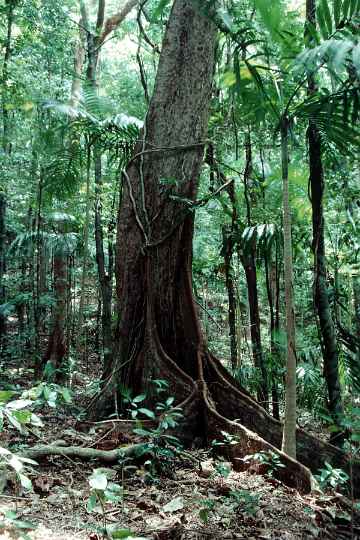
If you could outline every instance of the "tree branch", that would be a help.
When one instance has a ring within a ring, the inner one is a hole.
[[[98,40],[98,45],[101,46],[104,42],[107,36],[116,29],[127,16],[133,8],[137,5],[139,0],[128,0],[120,11],[116,14],[106,20],[104,28]]]
[[[144,445],[142,444],[133,444],[133,445],[122,447],[112,450],[101,450],[90,448],[71,446],[67,447],[47,445],[43,445],[22,451],[20,456],[35,460],[54,455],[58,456],[75,457],[83,459],[97,459],[104,462],[113,463],[125,458],[134,457],[139,455]]]
[[[102,31],[104,22],[105,12],[105,0],[99,0],[98,3],[98,10],[96,26],[96,35],[100,35]]]

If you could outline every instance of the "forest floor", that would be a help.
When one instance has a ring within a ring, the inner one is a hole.
[[[269,476],[246,472],[235,472],[225,463],[213,457],[211,449],[193,449],[173,460],[166,470],[150,478],[147,468],[140,464],[127,469],[120,465],[106,466],[99,462],[88,462],[62,456],[53,456],[40,460],[29,475],[33,485],[33,491],[25,491],[14,476],[8,477],[6,486],[0,498],[0,519],[4,520],[5,512],[13,511],[17,518],[0,530],[0,539],[27,538],[33,540],[98,540],[102,539],[101,526],[119,533],[113,538],[123,538],[127,529],[136,538],[150,540],[273,539],[286,540],[315,538],[336,540],[360,538],[357,527],[351,532],[351,504],[337,493],[316,492],[309,495],[302,495]],[[32,431],[23,436],[14,430],[2,432],[0,445],[15,448],[55,443],[76,446],[109,449],[114,442],[113,430],[104,430],[104,424],[95,424],[86,430],[66,408],[51,409],[46,406],[39,415],[44,425],[40,434]],[[89,512],[88,505],[91,488],[88,481],[94,469],[101,467],[111,481],[121,486],[122,500],[97,505]],[[19,524],[29,522],[35,526],[34,530],[16,527],[17,519]],[[134,435],[127,442],[139,442],[139,437]]]

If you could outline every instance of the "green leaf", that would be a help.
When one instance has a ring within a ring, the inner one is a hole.
[[[225,29],[231,32],[233,27],[233,22],[232,18],[227,10],[223,8],[218,8],[216,11],[218,16],[220,20],[223,24],[225,28]]]
[[[63,389],[62,387],[61,393],[64,400],[67,404],[70,404],[72,401],[72,397],[70,392],[68,388],[64,387]]]
[[[39,427],[43,427],[43,423],[42,421],[36,414],[32,413],[31,416],[30,421],[33,426]]]
[[[108,482],[108,480],[105,474],[95,471],[94,472],[89,479],[89,485],[94,489],[101,491],[105,490],[107,486]]]
[[[205,508],[202,508],[199,512],[199,518],[206,524],[208,523],[209,519],[209,510]]]
[[[175,512],[184,508],[184,502],[182,497],[177,497],[173,499],[163,507],[163,511],[167,513],[170,513]]]
[[[134,403],[139,403],[145,400],[146,399],[146,395],[144,394],[140,394],[142,395],[139,395],[133,398],[132,401]]]
[[[222,75],[221,80],[221,85],[228,88],[236,84],[236,74],[232,71],[227,71]]]
[[[167,6],[170,2],[170,0],[160,0],[160,1],[157,7],[154,12],[154,18],[157,19],[159,18]]]
[[[132,432],[138,435],[146,437],[151,435],[151,432],[145,429],[141,428],[134,428]]]
[[[24,425],[29,423],[31,419],[32,415],[31,411],[23,410],[19,410],[21,411],[14,411],[12,414],[20,424]]]
[[[320,5],[317,9],[317,19],[319,26],[320,32],[323,38],[323,39],[327,40],[329,38],[329,34],[327,30],[327,27],[323,11],[321,8],[321,6]]]
[[[346,19],[348,18],[348,13],[350,5],[350,0],[344,0],[343,5],[343,18]]]
[[[327,28],[329,34],[331,34],[333,29],[332,23],[332,19],[329,7],[327,0],[321,0],[321,6],[323,13],[324,18]]]
[[[341,18],[341,16],[342,0],[334,0],[334,13],[335,25],[337,28],[340,22]]]
[[[92,512],[96,506],[97,502],[97,497],[95,493],[93,493],[89,498],[89,499],[87,503],[87,510],[88,512]]]
[[[350,5],[349,18],[350,18],[356,13],[358,6],[358,0],[351,0]]]
[[[16,394],[16,392],[8,390],[9,391],[0,391],[0,403],[5,403],[10,399]]]
[[[13,455],[9,461],[8,460],[8,465],[11,467],[18,473],[22,470],[24,466],[22,462],[17,456]]]
[[[139,408],[138,411],[139,412],[143,414],[149,418],[154,419],[155,419],[155,415],[154,412],[148,409],[144,408]]]
[[[279,30],[281,22],[281,2],[278,0],[272,0],[271,2],[268,0],[253,0],[255,7],[260,14],[265,25],[269,31],[275,39],[279,39],[280,35]]]
[[[13,410],[19,410],[29,406],[33,405],[33,401],[29,400],[20,399],[11,402],[7,404],[7,408]]]
[[[110,533],[113,539],[123,539],[132,538],[134,537],[134,533],[130,532],[132,531],[128,529],[118,529],[120,530],[113,531]]]
[[[355,68],[357,72],[358,77],[360,78],[360,43],[359,43],[353,48],[352,55],[352,60]]]
[[[26,476],[20,473],[19,472],[18,476],[21,484],[25,489],[30,490],[32,489],[32,483],[30,479]]]
[[[315,42],[318,46],[320,43],[320,37],[317,31],[316,27],[312,22],[306,21],[305,26],[305,42],[308,46],[311,45],[311,41]],[[307,50],[306,53],[308,52]]]

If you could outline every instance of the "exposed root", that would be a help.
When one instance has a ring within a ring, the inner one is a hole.
[[[234,464],[235,469],[243,470],[254,464],[242,459],[247,455],[264,451],[271,451],[278,454],[282,463],[286,467],[277,469],[273,473],[279,480],[303,493],[310,492],[313,485],[311,471],[316,473],[327,461],[334,466],[349,471],[349,459],[341,449],[321,441],[301,430],[297,430],[297,460],[292,459],[281,451],[282,434],[283,424],[275,419],[234,380],[218,359],[208,352],[202,340],[200,329],[196,323],[196,316],[191,311],[193,306],[189,277],[183,304],[191,310],[187,315],[195,325],[193,329],[193,339],[188,341],[184,350],[190,350],[192,360],[189,364],[189,358],[174,361],[165,351],[157,330],[151,300],[148,304],[142,345],[127,372],[125,383],[134,388],[134,392],[148,392],[149,402],[158,401],[158,396],[151,397],[150,379],[163,379],[169,381],[168,393],[176,398],[176,406],[182,408],[184,420],[177,428],[177,435],[186,443],[190,445],[194,438],[201,438],[204,444],[208,444],[212,439],[222,439],[221,431],[225,431],[235,436],[237,443],[224,448],[226,455]],[[352,472],[355,495],[360,494],[360,463],[353,463]],[[99,418],[98,410],[105,410],[100,401],[111,402],[111,395],[102,395],[95,414]],[[185,311],[180,320],[187,321]],[[113,385],[116,389],[116,379]]]

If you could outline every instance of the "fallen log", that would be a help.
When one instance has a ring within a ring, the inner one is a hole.
[[[60,456],[89,460],[93,459],[102,461],[106,463],[114,463],[127,458],[136,458],[142,451],[145,445],[141,444],[134,444],[128,446],[122,447],[112,450],[101,450],[93,448],[70,446],[42,445],[27,449],[21,452],[19,456],[28,458],[36,461],[37,460],[51,456]]]

